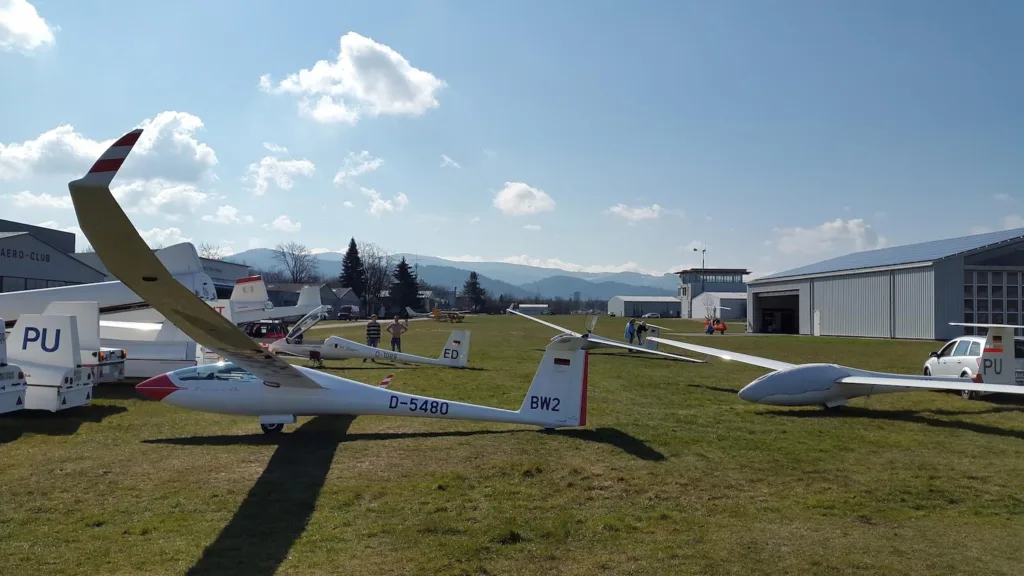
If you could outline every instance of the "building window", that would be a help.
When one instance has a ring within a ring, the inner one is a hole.
[[[974,270],[964,270],[964,283],[972,285],[974,284]]]
[[[991,284],[995,286],[997,285],[1002,286],[1003,282],[1003,273],[999,271],[992,271],[991,274]]]
[[[1001,285],[997,285],[993,284],[991,288],[991,298],[1002,298],[1004,293],[1004,287]]]
[[[986,299],[980,299],[976,301],[976,308],[978,312],[989,312],[989,301]]]
[[[25,278],[3,277],[0,283],[0,292],[13,292],[25,290]]]
[[[1003,299],[993,299],[989,302],[991,302],[991,312],[1003,312]]]
[[[964,286],[964,298],[973,298],[974,293],[974,289],[973,285],[969,284],[968,284]]]
[[[1019,311],[1018,305],[1018,301],[1015,297],[1014,299],[1006,299],[1006,312],[1015,312]]]
[[[1019,294],[1019,287],[1014,284],[1008,284],[1006,287],[1006,297],[1009,301],[1009,299],[1017,299]]]
[[[992,316],[992,323],[995,324],[1004,324],[1004,320],[1003,315],[1002,313],[993,313]]]
[[[987,285],[988,283],[988,271],[976,271],[976,284],[980,286]]]
[[[988,298],[988,287],[986,286],[978,285],[976,288],[976,293],[978,298]]]
[[[1012,325],[1018,325],[1019,319],[1019,313],[1007,313],[1007,324]]]
[[[974,310],[974,303],[973,299],[968,298],[964,298],[964,311],[967,312],[973,312]]]
[[[1018,274],[1017,272],[1006,272],[1006,282],[1007,286],[1012,286],[1016,287],[1019,285]]]

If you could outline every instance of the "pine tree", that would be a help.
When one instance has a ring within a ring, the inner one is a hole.
[[[339,279],[343,287],[350,288],[357,297],[361,300],[364,298],[366,285],[365,272],[361,258],[353,237],[350,242],[342,263],[342,271]]]
[[[390,297],[392,304],[398,308],[400,314],[404,313],[407,307],[414,308],[418,306],[419,302],[418,294],[419,290],[418,279],[407,262],[403,257],[396,267],[393,276],[393,281],[390,288]]]
[[[475,271],[471,271],[469,276],[463,287],[463,294],[471,300],[474,311],[482,307],[486,302],[486,292],[480,284],[478,276]]]

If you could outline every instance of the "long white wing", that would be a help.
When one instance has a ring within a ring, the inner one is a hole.
[[[967,390],[1014,394],[1024,394],[1024,386],[992,384],[976,383],[966,378],[940,378],[893,374],[875,376],[867,375],[858,375],[841,378],[836,382],[845,383],[880,386],[907,387],[929,389],[952,390],[956,391]]]
[[[683,342],[656,337],[649,337],[648,339],[659,343],[681,348],[699,353],[717,357],[727,360],[734,360],[740,362],[770,369],[774,371],[786,369],[796,365],[784,362],[760,357],[701,346]]]
[[[136,129],[116,141],[96,162],[85,177],[69,183],[69,188],[80,227],[106,268],[125,285],[159,312],[169,321],[196,342],[213,350],[271,385],[305,388],[322,388],[316,382],[304,375],[294,367],[266,351],[225,317],[221,315],[172,276],[140,236],[111,193],[109,185],[141,134],[142,129]]]
[[[701,360],[660,351],[649,349],[620,342],[591,334],[586,337],[594,342],[600,342],[605,345],[612,346],[635,351],[669,358],[679,360],[696,363],[706,363],[707,359]]]
[[[557,330],[563,333],[578,337],[582,336],[581,334],[564,328],[537,318],[509,308],[507,312],[526,318]]]

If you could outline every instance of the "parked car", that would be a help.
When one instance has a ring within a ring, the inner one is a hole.
[[[949,341],[938,352],[932,352],[925,363],[923,372],[925,376],[956,377],[972,379],[979,373],[983,348],[986,340],[985,336],[966,335]],[[1016,363],[1015,370],[1015,384],[1024,386],[1024,343],[1019,338],[1014,341]],[[969,390],[962,390],[961,395],[967,399],[976,399],[988,393]]]
[[[658,313],[647,313],[642,316],[642,318],[660,318],[660,314]]]

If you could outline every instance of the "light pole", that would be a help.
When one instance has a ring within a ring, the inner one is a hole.
[[[700,251],[702,259],[701,272],[701,293],[703,293],[704,289],[705,262],[705,258],[706,246],[705,246],[699,250],[695,246],[693,249],[694,252]]]

